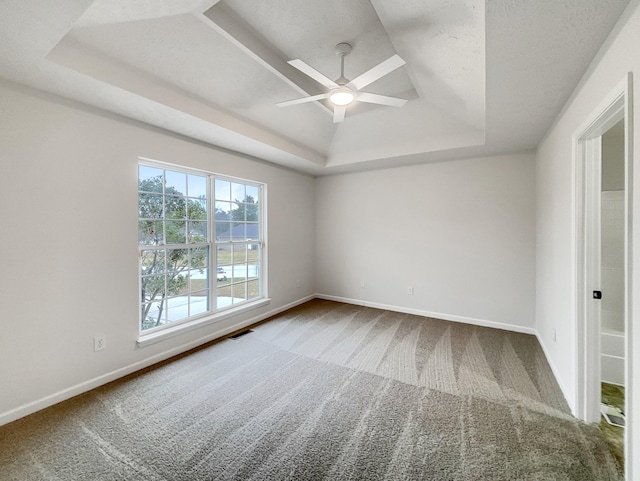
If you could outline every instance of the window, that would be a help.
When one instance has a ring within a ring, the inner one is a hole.
[[[216,177],[214,190],[215,206],[215,221],[217,265],[218,284],[217,291],[217,308],[223,308],[244,301],[260,297],[260,236],[259,187]]]
[[[139,195],[140,303],[140,330],[146,332],[197,319],[263,298],[262,266],[263,238],[262,205],[263,185],[208,173],[170,168],[158,163],[140,162],[138,175]]]

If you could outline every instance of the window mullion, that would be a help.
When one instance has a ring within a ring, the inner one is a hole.
[[[215,187],[214,176],[208,174],[207,179],[207,192],[208,196],[207,201],[207,221],[208,227],[207,231],[209,250],[209,297],[210,301],[209,310],[214,312],[217,308],[217,259],[218,255],[215,234],[216,230],[215,217]]]

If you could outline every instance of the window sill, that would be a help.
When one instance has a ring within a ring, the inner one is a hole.
[[[186,322],[147,334],[143,333],[138,337],[137,344],[140,348],[145,347],[160,342],[164,340],[205,326],[214,323],[230,318],[247,311],[268,305],[270,302],[270,298],[263,298],[253,302],[249,303],[218,313],[191,321]]]

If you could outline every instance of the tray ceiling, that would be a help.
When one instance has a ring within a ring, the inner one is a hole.
[[[269,0],[143,0],[59,0],[53,9],[45,1],[5,0],[0,7],[7,28],[0,35],[0,75],[5,77],[203,141],[316,175],[439,160],[467,155],[486,155],[534,148],[550,125],[629,0],[536,1],[482,0]],[[367,87],[366,91],[408,99],[404,107],[397,108],[358,103],[348,106],[345,122],[333,124],[329,103],[312,102],[279,109],[277,102],[324,92],[324,88],[286,63],[297,57],[334,80],[340,75],[340,62],[333,49],[339,42],[349,42],[354,50],[345,60],[345,75],[352,79],[396,53],[408,63]]]

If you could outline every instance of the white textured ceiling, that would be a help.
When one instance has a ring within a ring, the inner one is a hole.
[[[629,0],[290,0],[55,0],[1,0],[0,5],[0,76],[210,143],[316,175],[455,158],[511,152],[534,148],[559,112]],[[285,62],[298,57],[334,80],[340,75],[340,63],[333,46],[346,41],[354,46],[345,63],[345,75],[351,79],[396,53],[408,63],[367,87],[367,91],[409,99],[405,107],[397,108],[363,104],[349,105],[345,122],[334,125],[328,105],[316,102],[279,109],[277,102],[323,92],[323,88]]]

